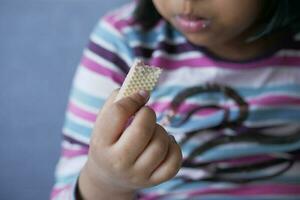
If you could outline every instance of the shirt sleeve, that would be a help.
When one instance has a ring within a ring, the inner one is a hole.
[[[112,17],[108,17],[102,19],[96,26],[90,37],[89,43],[83,52],[83,55],[74,77],[71,90],[63,128],[63,135],[61,155],[55,171],[55,183],[52,190],[50,199],[55,200],[68,200],[75,199],[75,188],[78,176],[87,159],[90,137],[97,114],[101,108],[105,100],[113,90],[120,87],[130,66],[133,61],[130,49],[126,43],[119,30],[110,21]]]

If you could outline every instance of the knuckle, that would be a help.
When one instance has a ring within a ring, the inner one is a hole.
[[[181,166],[182,162],[182,154],[180,149],[176,147],[172,153],[171,157],[172,156],[173,157],[170,162],[170,172],[176,174],[179,170]]]
[[[168,180],[174,177],[177,173],[179,169],[174,166],[175,165],[170,165],[170,167],[168,171],[166,171],[165,176],[163,179],[166,180]]]
[[[156,114],[154,110],[148,106],[145,106],[141,109],[143,109],[149,118],[153,119],[154,122],[156,122]]]
[[[137,135],[140,141],[150,140],[148,139],[151,138],[151,130],[149,126],[140,126],[138,127],[132,128],[131,131],[133,134],[133,135]],[[138,140],[137,142],[139,142]]]
[[[133,107],[139,107],[144,104],[144,101],[140,95],[134,94],[135,95],[131,95],[127,97],[128,103]]]
[[[110,112],[115,112],[119,114],[125,114],[129,112],[129,111],[126,104],[125,103],[120,101],[120,102],[115,103],[114,107],[113,105],[112,108],[111,107]]]
[[[145,135],[147,138],[150,133],[154,131],[153,124],[149,123],[138,123],[137,125],[136,123],[134,127],[132,127],[132,131],[135,131],[139,133],[139,134],[143,134],[143,138]]]
[[[152,151],[154,151],[154,155],[161,155],[161,156],[166,154],[167,150],[167,145],[164,145],[160,144],[162,145],[157,145],[155,149]]]
[[[145,182],[145,178],[141,175],[134,173],[130,173],[132,174],[128,174],[128,179],[130,180],[131,184],[135,186],[139,186]]]
[[[162,135],[166,135],[167,137],[168,133],[161,125],[157,124],[156,125],[156,131],[161,133]]]
[[[123,156],[117,155],[116,154],[114,159],[111,159],[111,166],[113,170],[113,171],[118,172],[122,172],[126,170],[128,166],[127,165],[125,161]]]
[[[101,145],[99,145],[99,143],[97,139],[92,137],[91,141],[90,139],[89,148],[89,152],[93,155],[98,155],[100,151],[99,148]]]
[[[113,146],[110,150],[110,154],[104,155],[107,156],[107,161],[108,159],[109,164],[113,171],[118,172],[123,172],[129,168],[126,155],[126,153],[124,153],[123,149],[120,148],[116,146]]]
[[[173,165],[169,165],[168,170],[167,169],[162,178],[164,181],[165,181],[170,179],[174,177],[178,172],[180,168],[176,167],[178,166],[174,164]]]
[[[128,114],[130,111],[127,106],[126,106],[124,102],[121,101],[116,103],[109,109],[108,113],[109,112],[115,114],[117,114],[116,117],[119,116],[121,116],[128,115]]]
[[[155,146],[154,150],[159,156],[159,154],[163,154],[166,153],[169,147],[168,148],[169,144],[168,144],[169,142],[165,139],[164,138],[166,137],[161,138],[163,139],[158,138],[155,142]]]

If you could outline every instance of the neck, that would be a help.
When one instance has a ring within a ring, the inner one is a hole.
[[[217,56],[222,58],[225,59],[236,61],[244,61],[256,58],[264,54],[269,50],[271,49],[275,49],[282,39],[285,34],[283,33],[278,33],[259,39],[258,39],[252,42],[247,42],[245,41],[245,37],[236,39],[228,42],[226,44],[218,45],[214,45],[207,47],[208,51],[209,51]]]

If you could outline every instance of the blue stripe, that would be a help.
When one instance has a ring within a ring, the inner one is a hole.
[[[172,189],[180,184],[180,186],[176,188],[176,192],[181,192],[189,190],[189,191],[202,188],[204,189],[216,184],[216,183],[211,182],[207,181],[200,181],[192,183],[186,183],[179,179],[170,179],[172,180],[163,183],[157,186],[145,189],[142,190],[143,193],[155,193],[159,190],[160,191],[172,191]],[[271,179],[273,180],[261,181],[261,183],[269,183],[271,182],[274,183],[280,183],[299,184],[300,182],[300,178],[298,177],[280,177],[282,176]],[[222,184],[222,186],[234,186],[234,184],[228,183],[219,182],[218,185]]]
[[[64,128],[68,129],[84,137],[89,138],[90,138],[92,132],[92,128],[87,127],[79,124],[73,121],[67,117],[66,116],[65,125],[64,123]]]
[[[105,100],[97,97],[95,97],[84,92],[79,89],[75,88],[73,88],[71,92],[71,98],[72,98],[81,103],[97,109],[98,109],[104,105]]]
[[[66,184],[75,183],[77,180],[77,176],[78,178],[77,174],[73,175],[63,176],[56,178],[56,182]]]
[[[234,144],[230,144],[230,148],[229,148],[225,146],[219,146],[215,148],[211,149],[207,151],[201,155],[201,160],[206,161],[212,161],[222,159],[227,159],[231,158],[247,156],[261,154],[269,154],[277,152],[284,152],[293,151],[299,149],[300,149],[300,140],[290,144],[270,145],[265,145],[251,144],[240,146],[235,146]],[[189,143],[188,145],[184,145],[182,148],[183,154],[187,154],[197,147],[197,145],[195,144]]]
[[[146,45],[153,46],[157,45],[159,42],[158,38],[162,35],[167,35],[163,32],[167,32],[166,27],[165,25],[161,25],[155,29],[151,30],[150,31],[141,33],[141,31],[135,28],[128,29],[127,28],[126,33],[122,33],[120,34],[125,34],[124,38],[126,38],[126,42],[131,43],[141,43],[141,42]],[[120,37],[111,32],[104,27],[102,22],[95,27],[94,32],[97,36],[103,39],[109,41],[113,41],[115,44],[115,41],[120,41]],[[183,37],[179,32],[175,31],[172,35],[174,41],[175,40]],[[124,51],[127,52],[128,50]]]
[[[127,41],[125,42],[124,43],[123,39],[108,30],[106,30],[105,26],[104,28],[102,22],[95,27],[95,28],[92,34],[93,35],[97,36],[97,37],[106,42],[112,44],[116,47],[117,52],[112,52],[115,53],[119,53],[121,52],[129,58],[133,58],[134,57],[132,49],[130,47],[125,45]]]
[[[300,121],[300,107],[291,108],[285,107],[281,107],[279,108],[275,108],[263,109],[251,111],[250,110],[250,114],[247,120],[247,121],[252,122],[263,122],[267,120],[272,120],[277,121],[277,120],[293,122],[296,123]]]

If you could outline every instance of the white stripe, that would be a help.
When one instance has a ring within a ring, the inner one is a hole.
[[[195,169],[181,168],[178,173],[177,176],[183,176],[192,177],[196,179],[200,178],[204,178],[208,176],[209,174],[208,175],[207,171],[199,169]]]
[[[198,51],[193,51],[177,54],[170,54],[164,51],[158,50],[159,51],[155,51],[153,55],[153,58],[157,58],[157,57],[161,58],[165,58],[177,61],[180,60],[178,61],[185,59],[189,59],[198,58],[203,56],[203,53],[202,53]]]
[[[300,41],[300,33],[299,33],[297,34],[296,34],[294,38],[295,38],[296,41]]]
[[[99,108],[96,108],[84,103],[78,101],[76,98],[72,97],[71,96],[70,101],[78,107],[84,110],[93,114],[97,114],[99,112]]]
[[[68,141],[64,140],[62,143],[62,146],[67,149],[77,150],[81,150],[82,148],[82,146],[78,144],[72,143],[71,143]]]
[[[85,156],[79,156],[69,159],[71,158],[61,158],[58,164],[58,166],[56,172],[56,176],[61,177],[68,176],[77,175],[80,170],[81,170],[85,163],[87,159],[87,155],[83,155]]]
[[[212,82],[221,84],[226,85],[230,85],[249,88],[249,84],[254,88],[268,87],[271,86],[291,84],[300,84],[300,68],[280,67],[274,67],[262,68],[250,69],[246,71],[237,69],[230,69],[210,67],[192,68],[187,67],[183,67],[176,70],[163,70],[159,82],[160,86],[164,86],[164,87],[177,85],[180,86],[189,87],[206,83],[210,83]]]
[[[122,35],[119,31],[120,30],[117,30],[112,24],[108,24],[110,23],[104,20],[103,19],[99,25],[102,29],[106,30],[115,36],[122,40],[123,36]]]
[[[86,144],[89,144],[90,140],[90,138],[89,137],[85,137],[81,135],[78,133],[66,128],[63,128],[63,134],[67,136],[75,139],[76,140]]]
[[[94,96],[100,98],[105,98],[105,99],[111,94],[113,90],[119,87],[119,85],[108,78],[91,71],[82,66],[80,66],[77,71],[73,82],[74,87],[92,96]]]
[[[280,51],[275,55],[277,55],[281,57],[299,57],[300,60],[300,50],[282,50]]]
[[[87,128],[93,129],[94,125],[95,124],[89,121],[79,117],[70,112],[68,112],[67,115],[68,118],[77,124],[83,126]]]

